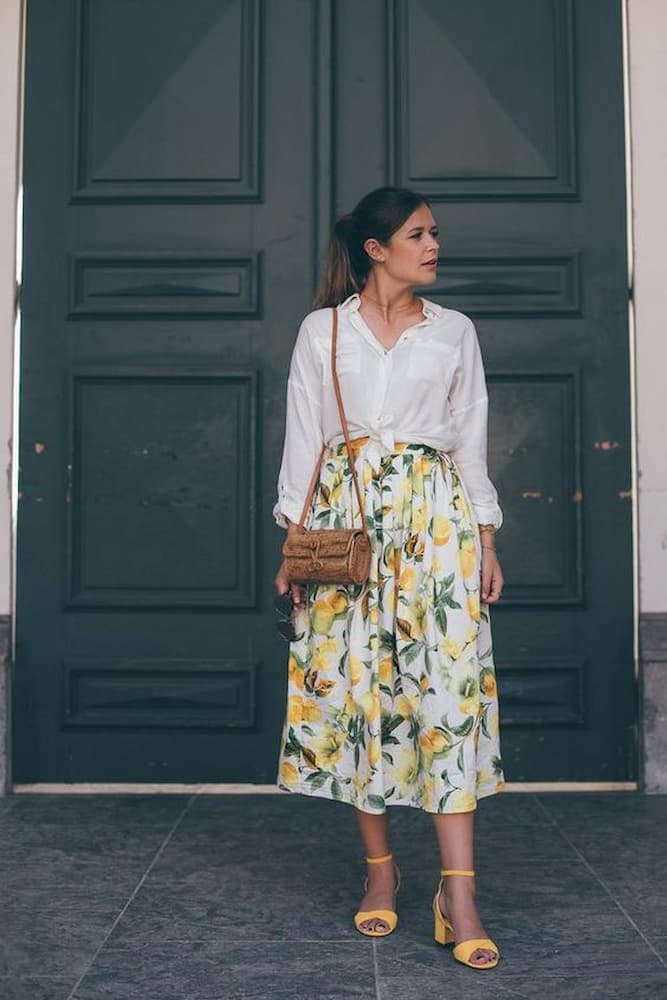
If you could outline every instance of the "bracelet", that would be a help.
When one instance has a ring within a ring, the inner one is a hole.
[[[495,546],[483,545],[482,543],[481,548],[483,549],[487,549],[495,552],[497,550]]]

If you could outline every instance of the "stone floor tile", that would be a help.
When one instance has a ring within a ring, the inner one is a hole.
[[[88,963],[112,926],[128,897],[124,890],[115,889],[107,883],[104,887],[92,883],[79,889],[54,887],[29,889],[3,897],[0,913],[0,977],[49,976],[77,976]]]
[[[461,997],[465,1000],[516,998],[548,1000],[578,1000],[593,997],[603,1000],[632,1000],[637,997],[663,998],[667,993],[667,970],[642,942],[629,938],[601,938],[595,935],[582,936],[579,942],[566,947],[536,937],[513,941],[511,935],[502,932],[494,937],[502,956],[497,967],[486,970],[470,969],[453,959],[452,948],[418,942],[390,943],[390,938],[378,944],[378,963],[381,1000],[418,1000],[430,994]]]
[[[71,978],[55,978],[51,976],[43,977],[27,976],[25,977],[0,978],[0,997],[4,1000],[67,1000],[77,977]]]
[[[475,824],[478,905],[488,934],[498,942],[503,957],[496,970],[466,969],[432,941],[431,901],[439,877],[431,819],[416,809],[391,809],[392,843],[402,872],[398,931],[376,943],[357,934],[351,919],[361,896],[365,868],[353,811],[340,803],[294,796],[17,796],[0,801],[0,997],[4,1000],[64,1000],[80,976],[77,1000],[143,998],[202,1000],[258,998],[320,1000],[362,997],[385,1000],[439,997],[550,1000],[667,1000],[667,898],[661,871],[667,796],[612,794],[497,795],[481,801]],[[379,994],[373,980],[375,954],[380,977]]]
[[[74,1000],[254,1000],[376,1000],[372,947],[368,941],[352,944],[293,941],[286,943],[265,942],[261,945],[238,942],[211,943],[171,942],[151,946],[138,953],[108,948],[103,951],[76,991]]]

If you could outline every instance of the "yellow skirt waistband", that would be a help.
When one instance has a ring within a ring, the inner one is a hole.
[[[369,435],[349,439],[353,453],[358,454],[361,450],[371,439]],[[346,448],[346,441],[344,439],[329,442],[328,447],[332,450],[336,451]],[[408,446],[408,442],[395,441],[394,448],[396,452],[402,451]]]
[[[422,451],[427,454],[438,455],[449,455],[445,450],[432,445],[417,441],[395,441],[394,446],[390,452],[395,454],[404,452],[407,448],[411,451]],[[354,454],[358,455],[363,447],[373,439],[369,435],[365,435],[350,439],[350,443]],[[346,443],[344,439],[338,439],[327,443],[327,446],[330,451],[340,454],[346,452]]]

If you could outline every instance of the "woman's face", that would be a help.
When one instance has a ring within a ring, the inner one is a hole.
[[[381,264],[386,274],[397,282],[413,285],[423,285],[434,282],[436,278],[439,243],[437,239],[438,229],[430,208],[424,203],[413,212],[402,226],[392,234],[388,244],[382,244],[375,240],[366,241],[367,251],[373,260]]]

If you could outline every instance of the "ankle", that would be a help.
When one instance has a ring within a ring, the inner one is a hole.
[[[442,879],[441,888],[441,892],[451,899],[475,899],[476,895],[476,888],[474,878],[464,877],[446,877]]]
[[[367,872],[368,884],[375,886],[393,884],[396,878],[395,867],[392,862],[388,862],[381,865],[368,865]]]
[[[387,872],[393,872],[395,864],[392,852],[386,852],[381,855],[367,856],[365,860],[368,874],[371,878],[381,875]]]

